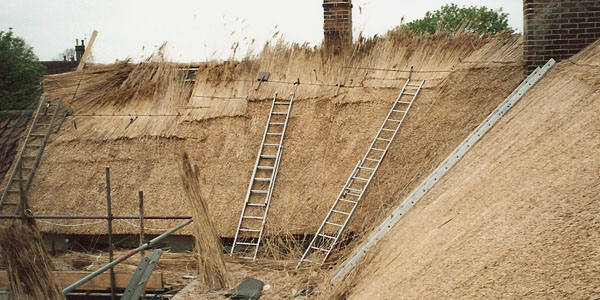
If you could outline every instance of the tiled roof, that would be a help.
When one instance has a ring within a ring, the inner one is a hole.
[[[28,122],[31,119],[32,111],[4,111],[0,113],[0,182],[3,180],[19,150],[18,147],[20,139],[25,134]]]
[[[73,71],[76,69],[79,63],[78,61],[40,61],[40,63],[46,67],[45,75],[46,74],[50,75],[52,74],[56,74],[68,72]]]

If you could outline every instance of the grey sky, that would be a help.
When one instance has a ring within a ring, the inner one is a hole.
[[[252,43],[256,53],[277,31],[287,41],[317,45],[321,40],[323,19],[322,0],[293,1],[289,0],[240,0],[218,1],[194,0],[165,1],[143,0],[124,1],[106,0],[1,0],[0,5],[0,30],[7,31],[9,27],[31,45],[41,60],[52,60],[66,48],[73,47],[76,38],[89,38],[94,28],[100,32],[93,50],[96,62],[109,63],[116,59],[137,58],[147,55],[163,42],[167,41],[169,59],[182,62],[203,61],[209,58],[225,59],[231,55],[233,42],[240,42],[240,52],[243,56]],[[452,2],[462,6],[483,5],[493,9],[502,7],[509,15],[509,25],[518,31],[522,31],[522,0],[495,1],[451,0],[447,1],[433,0],[405,1],[397,0],[354,0],[353,24],[355,32],[363,31],[366,36],[383,33],[399,24],[403,16],[406,22],[423,17],[426,12]]]

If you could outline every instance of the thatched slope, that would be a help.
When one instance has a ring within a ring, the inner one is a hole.
[[[449,39],[445,36],[417,37],[398,35],[365,44],[345,61],[330,61],[321,53],[306,49],[268,49],[256,59],[242,62],[236,67],[231,63],[206,66],[199,70],[193,95],[249,96],[250,101],[224,103],[225,99],[214,99],[207,103],[216,105],[202,112],[196,97],[187,102],[179,98],[164,105],[161,101],[132,99],[125,103],[104,102],[99,105],[84,97],[76,97],[73,103],[76,117],[68,117],[60,133],[51,138],[32,186],[33,211],[37,214],[100,214],[104,209],[104,167],[110,166],[113,180],[114,213],[118,215],[136,215],[137,190],[144,190],[147,214],[152,215],[188,215],[189,211],[178,183],[176,163],[171,155],[185,148],[194,161],[205,167],[209,210],[220,236],[233,236],[263,130],[273,92],[277,90],[285,98],[291,89],[297,94],[290,120],[280,169],[267,226],[267,234],[283,228],[293,233],[313,233],[332,203],[351,170],[364,153],[401,86],[406,73],[385,71],[340,68],[344,65],[402,69],[414,64],[417,70],[436,70],[445,72],[414,73],[414,79],[428,79],[427,83],[391,149],[370,192],[364,199],[365,209],[360,209],[352,230],[362,229],[363,219],[372,224],[374,215],[384,214],[389,205],[418,183],[418,179],[442,160],[522,79],[520,65],[520,36],[500,35],[492,39],[465,35]],[[104,225],[76,227],[47,226],[44,230],[53,232],[104,233]],[[271,70],[272,81],[292,82],[299,77],[301,85],[267,82],[256,92],[254,79],[258,70]],[[139,109],[152,117],[140,116],[129,125],[130,117],[80,116],[94,112],[126,114]],[[336,87],[305,84],[319,82],[335,84],[335,77],[345,74],[347,87],[342,88],[339,97],[333,97]],[[117,220],[114,231],[124,233],[137,233],[135,225]],[[77,72],[57,79],[56,86],[69,81],[73,89],[79,77]],[[175,224],[148,222],[149,228],[162,229]],[[155,116],[179,111],[182,116]],[[485,47],[492,53],[476,51]],[[87,80],[94,79],[92,69]]]
[[[527,299],[593,299],[599,296],[600,246],[600,192],[600,156],[598,150],[600,146],[600,106],[598,101],[600,85],[600,43],[596,43],[580,54],[555,66],[458,164],[407,216],[402,219],[357,270],[358,282],[345,282],[351,287],[353,299],[414,299],[473,299],[492,298]]]

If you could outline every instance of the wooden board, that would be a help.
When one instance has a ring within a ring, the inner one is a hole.
[[[98,33],[96,30],[94,30],[91,37],[86,49],[78,65],[77,70],[77,71],[81,71],[83,68],[92,50],[96,37]]]
[[[110,276],[108,271],[99,275],[77,289],[78,290],[105,290],[110,289]],[[68,286],[92,272],[68,271],[61,271],[59,272],[54,272],[54,274],[58,279],[63,289]],[[154,272],[149,279],[147,283],[147,290],[160,289],[164,288],[163,279],[163,273]],[[115,272],[115,282],[116,288],[125,289],[133,273],[119,272]],[[8,289],[9,281],[8,283],[7,271],[0,271],[0,289]]]

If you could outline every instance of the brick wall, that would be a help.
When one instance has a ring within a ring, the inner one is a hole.
[[[336,50],[352,42],[352,5],[351,0],[324,0],[323,4],[324,12],[324,47],[328,48],[332,48]]]
[[[524,0],[524,60],[527,74],[532,71],[543,64],[552,57],[558,61],[569,58],[591,43],[600,38],[600,0]]]

